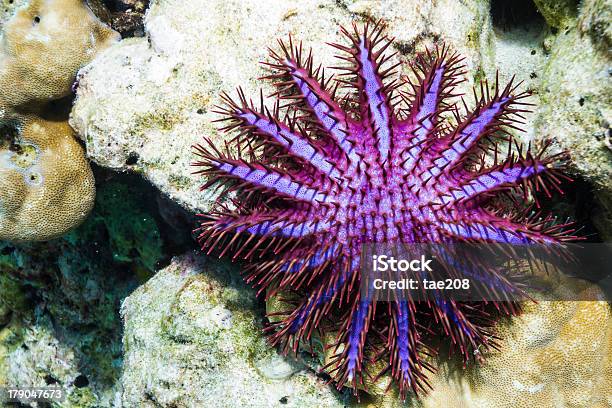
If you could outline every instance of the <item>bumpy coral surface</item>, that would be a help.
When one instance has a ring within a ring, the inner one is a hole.
[[[525,111],[524,95],[510,83],[502,89],[484,83],[474,109],[461,116],[451,98],[463,72],[460,57],[443,47],[422,55],[413,63],[414,81],[393,80],[395,65],[384,64],[392,58],[383,52],[391,45],[380,24],[351,32],[344,30],[350,46],[335,44],[348,64],[335,84],[321,69],[314,69],[311,55],[304,57],[300,46],[281,44],[282,53],[272,52],[271,77],[278,81],[278,95],[287,105],[285,122],[280,120],[280,107],[256,109],[240,91],[237,103],[225,96],[226,130],[239,129],[235,142],[250,158],[234,158],[214,150],[214,145],[196,146],[202,173],[211,176],[204,189],[218,181],[233,182],[233,208],[224,207],[202,223],[199,236],[203,249],[248,260],[251,264],[247,280],[267,291],[267,296],[291,292],[288,311],[271,325],[272,342],[294,350],[316,330],[325,330],[331,324],[339,334],[334,345],[336,353],[327,368],[339,386],[363,387],[367,359],[387,360],[381,374],[390,371],[404,397],[407,389],[422,390],[427,384],[425,371],[433,368],[421,357],[431,348],[423,343],[429,331],[445,334],[467,362],[475,349],[491,347],[490,324],[482,304],[462,304],[441,299],[425,304],[402,300],[378,309],[368,294],[359,292],[361,248],[364,243],[470,242],[551,243],[570,238],[562,225],[555,225],[548,219],[536,222],[524,216],[520,203],[506,209],[496,198],[502,191],[511,197],[556,187],[560,177],[551,158],[517,152],[498,158],[499,140],[514,141],[508,128],[516,128],[516,119]],[[350,93],[341,98],[336,96],[337,84],[345,84]],[[502,313],[515,313],[514,304],[499,304]],[[485,164],[486,153],[492,153],[493,163]]]
[[[13,110],[35,110],[49,101],[69,95],[78,69],[90,61],[98,52],[119,39],[119,34],[98,20],[85,3],[79,0],[31,0],[27,6],[20,9],[4,27],[0,50],[0,107],[3,111],[0,116],[5,116]]]
[[[35,241],[52,239],[61,235],[81,223],[92,209],[95,197],[95,180],[82,148],[75,139],[74,133],[66,121],[56,122],[31,117],[13,127],[4,126],[0,140],[0,240],[19,241]]]

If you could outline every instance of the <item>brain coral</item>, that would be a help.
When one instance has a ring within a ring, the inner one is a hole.
[[[67,122],[56,122],[30,117],[12,126],[5,126],[0,135],[0,240],[19,241],[32,241],[52,239],[63,234],[83,221],[93,207],[95,195],[95,180],[82,148],[75,139],[74,134]]]
[[[21,8],[5,26],[0,46],[0,108],[4,111],[2,117],[12,110],[30,110],[38,109],[48,101],[61,98],[69,95],[78,69],[89,62],[101,48],[103,49],[120,38],[118,34],[98,20],[87,6],[81,0],[32,0],[27,7]]]

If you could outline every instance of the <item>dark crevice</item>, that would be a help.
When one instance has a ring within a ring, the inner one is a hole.
[[[592,222],[593,215],[601,211],[601,209],[595,198],[593,187],[589,183],[579,176],[572,174],[573,181],[563,181],[559,187],[563,191],[563,195],[556,193],[550,198],[546,198],[543,194],[539,199],[544,214],[554,214],[560,222],[567,220],[574,222],[579,229],[577,235],[587,242],[602,242],[602,239],[597,229]]]
[[[0,148],[4,148],[12,151],[16,151],[19,149],[18,138],[19,135],[18,124],[17,122],[6,122],[1,124],[0,125]]]
[[[110,24],[112,28],[119,32],[123,38],[130,37],[140,37],[144,36],[144,16],[146,11],[149,6],[149,0],[102,0],[110,14]]]
[[[87,377],[86,376],[81,374],[82,375],[77,376],[74,381],[73,383],[75,387],[80,388],[81,388],[85,387],[89,385],[89,381]]]
[[[160,269],[168,265],[172,257],[179,255],[197,247],[191,236],[195,223],[195,217],[176,203],[168,198],[160,191],[139,175],[134,173],[115,172],[92,164],[97,183],[97,190],[105,184],[111,184],[128,186],[130,196],[138,196],[140,211],[153,217],[162,241],[163,258],[156,264],[156,269]],[[138,154],[128,156],[127,165],[136,165],[139,159]],[[138,254],[132,253],[134,259],[138,259]]]
[[[512,30],[518,28],[527,28],[535,26],[545,26],[546,22],[532,0],[491,0],[491,15],[494,28],[506,31]]]
[[[131,166],[137,164],[139,159],[139,155],[137,153],[133,152],[131,152],[128,156],[127,160],[126,161],[126,165]]]

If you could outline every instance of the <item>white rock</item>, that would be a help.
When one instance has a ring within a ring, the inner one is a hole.
[[[152,407],[156,406],[191,407],[264,407],[279,406],[282,398],[286,407],[343,407],[338,394],[307,368],[289,358],[283,358],[268,346],[256,321],[258,315],[254,292],[241,282],[232,278],[234,271],[229,265],[204,259],[200,254],[189,254],[173,260],[170,266],[160,271],[125,300],[122,309],[125,326],[124,339],[125,356],[122,380],[124,406]]]

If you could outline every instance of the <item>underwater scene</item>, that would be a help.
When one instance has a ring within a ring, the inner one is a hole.
[[[599,0],[0,0],[0,407],[225,407],[604,408],[612,405],[612,1]]]

